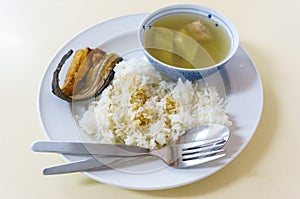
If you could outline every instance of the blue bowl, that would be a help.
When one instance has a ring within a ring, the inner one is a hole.
[[[239,36],[236,28],[232,22],[227,18],[223,15],[209,8],[202,6],[198,5],[186,4],[180,4],[178,5],[174,5],[162,8],[151,13],[141,22],[138,33],[138,37],[140,44],[142,47],[145,55],[154,68],[164,74],[173,79],[178,79],[178,78],[190,80],[198,80],[208,76],[216,72],[222,68],[232,57],[236,52],[238,48],[239,44]],[[160,61],[154,57],[146,50],[144,41],[145,33],[147,29],[146,27],[150,27],[153,23],[159,19],[168,15],[177,14],[181,13],[185,13],[194,14],[206,17],[213,21],[214,23],[219,24],[224,27],[228,34],[230,39],[231,47],[226,57],[220,62],[214,65],[203,68],[199,68],[191,69],[181,68],[169,65]]]

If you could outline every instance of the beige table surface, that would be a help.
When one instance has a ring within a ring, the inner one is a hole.
[[[300,67],[299,63],[300,53],[299,47],[300,43],[300,1],[288,0],[250,0],[246,1],[234,0],[189,0],[185,1],[181,0],[172,1],[168,0],[138,0],[82,1],[60,0],[45,1],[31,0],[0,1],[0,41],[1,69],[0,76],[1,108],[0,115],[1,119],[0,136],[1,161],[0,168],[0,199],[41,198],[45,199],[70,198],[187,198],[250,198],[298,198],[300,194],[300,157],[299,153],[300,139],[299,123],[300,105]],[[256,63],[262,79],[264,88],[264,106],[262,118],[255,135],[243,152],[226,167],[213,175],[192,184],[168,190],[152,191],[142,191],[128,190],[96,182],[79,173],[59,176],[44,176],[40,173],[43,167],[64,162],[59,155],[33,153],[30,149],[31,143],[36,140],[45,139],[37,114],[37,100],[38,86],[44,71],[49,61],[61,46],[82,30],[102,20],[122,15],[143,12],[148,12],[166,5],[177,3],[193,3],[209,6],[221,12],[230,18],[237,26],[240,36],[241,43]]]

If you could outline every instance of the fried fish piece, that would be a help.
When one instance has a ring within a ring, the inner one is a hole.
[[[113,78],[114,77],[114,73],[113,69],[117,63],[123,59],[120,56],[114,53],[107,54],[106,52],[97,48],[93,49],[87,48],[85,49],[76,51],[75,55],[71,63],[65,78],[64,84],[60,89],[59,82],[59,74],[66,60],[70,57],[73,52],[72,50],[65,54],[58,65],[53,75],[52,84],[52,92],[60,98],[69,102],[82,100],[97,96],[105,89]]]

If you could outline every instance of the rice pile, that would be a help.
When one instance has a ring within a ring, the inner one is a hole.
[[[204,86],[197,82],[183,81],[180,79],[176,82],[172,82],[156,71],[146,59],[143,58],[135,59],[120,62],[115,68],[115,77],[109,86],[104,90],[99,99],[91,104],[78,123],[84,132],[94,136],[101,143],[115,143],[140,146],[154,149],[159,148],[175,140],[187,130],[199,125],[208,123],[221,124],[228,126],[232,124],[226,114],[223,99],[220,98],[215,88]]]

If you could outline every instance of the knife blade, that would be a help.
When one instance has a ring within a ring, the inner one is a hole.
[[[119,144],[106,144],[92,143],[72,142],[50,141],[37,141],[33,143],[31,147],[33,151],[38,152],[42,152],[59,153],[73,155],[100,155],[107,156],[111,155],[118,156],[132,156],[134,153],[141,154],[150,152],[150,149],[136,146],[125,145]]]
[[[95,171],[99,170],[110,169],[114,167],[115,165],[122,166],[122,164],[128,163],[142,158],[144,157],[132,158],[113,158],[105,157],[105,159],[97,157],[94,157],[82,160],[63,164],[45,168],[43,171],[43,175],[65,174],[70,173],[88,171]]]

